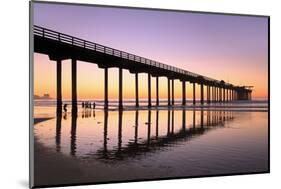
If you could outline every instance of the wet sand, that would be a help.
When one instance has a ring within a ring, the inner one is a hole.
[[[52,184],[53,185],[70,182],[68,181],[73,179],[74,183],[77,178],[77,174],[81,173],[79,166],[75,160],[62,154],[58,154],[55,150],[47,147],[38,142],[38,140],[35,136],[34,141],[34,172],[35,178],[34,182],[35,186],[44,186]],[[53,118],[46,117],[46,118],[40,117],[42,118],[34,118],[34,125],[39,124],[42,122]]]
[[[118,167],[112,167],[109,165],[103,165],[99,163],[83,161],[77,158],[64,155],[64,154],[56,152],[56,149],[49,148],[40,143],[35,136],[34,145],[34,164],[35,162],[34,169],[35,178],[34,182],[35,186],[60,185],[63,183],[69,184],[88,183],[98,183],[109,182],[108,178],[111,177],[110,181],[114,181],[135,180],[144,179],[143,175],[150,179],[162,177],[163,178],[167,177],[167,171],[159,172],[155,176],[155,171],[151,170],[147,167],[144,167],[135,169],[134,167],[130,168],[126,166],[117,168]],[[42,118],[38,119],[34,119],[35,124],[40,124],[40,122],[50,119],[51,118]]]
[[[155,175],[155,171],[149,169],[149,167],[136,168],[121,167],[112,167],[109,165],[103,165],[97,162],[98,163],[93,162],[89,163],[80,160],[74,157],[70,157],[63,154],[57,152],[53,149],[43,146],[35,137],[34,148],[35,153],[34,162],[34,170],[35,178],[34,183],[37,187],[41,186],[56,185],[66,184],[91,183],[101,183],[108,182],[110,177],[110,181],[116,181],[135,180],[144,179],[144,174],[146,179],[161,178],[159,177],[166,178],[167,176],[167,170],[164,170]]]
[[[142,176],[133,174],[131,169],[113,169],[107,166],[102,166],[97,163],[86,164],[82,162],[78,159],[74,157],[70,157],[58,152],[54,149],[46,147],[38,141],[38,140],[35,136],[34,141],[34,173],[35,177],[34,184],[36,186],[60,185],[63,183],[71,184],[82,183],[104,182],[108,181],[109,172],[113,181],[118,181],[126,179],[137,179]],[[35,125],[53,118],[35,118],[34,123]]]
[[[215,142],[213,145],[209,146],[210,138],[218,138],[228,133],[239,131],[238,129],[232,130],[220,128],[198,137],[198,140],[195,136],[191,142],[185,141],[184,144],[189,143],[191,145],[175,146],[168,150],[164,148],[156,153],[150,155],[149,153],[130,159],[108,163],[103,162],[95,158],[91,159],[95,155],[83,156],[73,156],[66,154],[40,142],[39,138],[34,138],[35,170],[35,186],[41,186],[67,184],[90,183],[101,183],[111,181],[122,181],[177,177],[186,176],[198,176],[222,174],[229,174],[246,173],[250,171],[259,173],[267,171],[266,158],[255,159],[262,155],[263,151],[259,151],[254,154],[245,155],[249,148],[233,143],[235,144],[228,143],[233,147],[225,146],[223,142],[219,144]],[[45,127],[47,122],[54,120],[57,118],[41,117],[34,119],[35,126]],[[180,155],[174,159],[170,159],[171,153]],[[185,162],[181,165],[174,165],[175,162]],[[227,160],[227,168],[221,159]],[[223,138],[220,140],[229,142],[228,138]],[[203,156],[199,155],[203,152],[208,153]],[[225,152],[232,147],[233,151]],[[237,150],[242,152],[242,158],[240,153],[236,153]],[[93,119],[85,119],[92,123]],[[83,125],[79,125],[78,129],[82,129]],[[212,150],[217,148],[217,145],[220,146],[217,150]],[[64,123],[68,123],[67,118]],[[63,128],[68,128],[65,124]],[[236,136],[241,136],[238,132]],[[71,149],[67,146],[67,151]],[[202,161],[197,161],[198,157]],[[78,120],[82,121],[81,116]],[[211,149],[212,153],[207,152]],[[51,124],[51,128],[55,125]],[[253,163],[251,160],[255,160]],[[187,156],[189,153],[190,157]]]

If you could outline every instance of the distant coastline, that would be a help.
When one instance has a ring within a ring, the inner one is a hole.
[[[44,94],[43,96],[35,95],[34,94],[34,99],[52,99],[49,94]]]

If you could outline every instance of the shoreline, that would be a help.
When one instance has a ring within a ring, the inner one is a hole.
[[[123,110],[142,110],[146,109],[157,110],[157,109],[161,110],[174,109],[178,109],[182,110],[184,109],[188,110],[201,109],[209,110],[228,109],[250,110],[261,109],[269,109],[268,105],[252,105],[254,106],[248,105],[244,105],[234,104],[236,105],[230,104],[202,104],[204,105],[199,104],[191,105],[186,105],[176,104],[174,105],[169,105],[171,106],[165,105],[158,105],[160,106],[153,105],[149,107],[148,105],[141,105],[137,107],[138,106],[132,105],[123,105],[122,111]],[[78,104],[78,108],[85,109],[91,109],[96,110],[94,109],[100,110],[104,110],[104,106],[102,105],[97,105],[95,109],[91,108],[84,108],[80,107],[80,104]],[[114,110],[119,109],[119,105],[109,105],[107,110]],[[56,107],[55,103],[54,105],[34,105],[34,107]],[[71,108],[71,104],[67,104],[70,106]]]
[[[35,186],[59,185],[66,183],[70,184],[87,183],[109,182],[108,181],[114,182],[128,180],[132,181],[140,179],[152,179],[170,177],[176,177],[183,174],[188,177],[199,175],[203,176],[204,175],[209,176],[213,174],[217,174],[218,170],[212,169],[214,171],[206,172],[200,168],[194,167],[191,169],[185,169],[185,171],[171,172],[171,168],[168,166],[152,166],[151,169],[146,169],[149,163],[141,164],[135,164],[133,159],[124,164],[123,162],[114,164],[109,164],[103,163],[97,160],[93,161],[87,158],[81,159],[68,153],[64,154],[55,148],[49,146],[45,146],[35,135],[34,140],[34,182]],[[248,173],[246,168],[239,171],[234,167],[230,167],[229,169],[223,169],[218,171],[222,174],[227,173],[238,174],[238,172],[243,172]],[[41,116],[43,117],[34,118],[35,128],[38,124],[53,118]],[[199,139],[202,140],[207,136],[215,134],[215,132],[211,132],[207,135],[205,135],[192,141],[192,143],[196,143]],[[261,167],[253,169],[253,170],[258,172],[263,169]],[[162,157],[156,155],[156,160],[157,159]],[[216,160],[215,155],[212,160]],[[131,164],[133,166],[127,166],[127,164]],[[164,153],[169,151],[160,151]],[[190,162],[188,163],[191,165],[194,163]],[[188,149],[191,145],[189,142]],[[134,174],[127,174],[132,173]]]

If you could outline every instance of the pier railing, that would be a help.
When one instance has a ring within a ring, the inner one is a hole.
[[[159,68],[160,68],[178,73],[196,78],[198,77],[202,78],[207,81],[214,82],[212,83],[220,84],[219,80],[214,79],[201,75],[185,70],[172,66],[165,64],[139,56],[126,52],[122,51],[109,47],[82,39],[69,35],[52,30],[38,26],[34,25],[33,29],[34,35],[40,36],[41,37],[59,41],[63,43],[67,43],[67,44],[87,49],[95,51],[114,56],[133,61],[138,62]],[[224,85],[230,85],[232,84],[224,83]]]

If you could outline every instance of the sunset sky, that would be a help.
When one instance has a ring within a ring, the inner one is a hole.
[[[104,45],[128,52],[213,78],[226,81],[238,85],[254,85],[253,98],[267,98],[268,84],[268,27],[267,18],[263,17],[236,16],[181,12],[169,12],[150,10],[98,7],[79,6],[55,4],[34,3],[34,24]],[[77,76],[78,98],[88,98],[103,99],[104,83],[103,69],[99,69],[96,64],[78,61]],[[34,94],[41,95],[48,92],[52,97],[56,97],[56,64],[45,55],[34,53]],[[71,87],[70,60],[65,60],[62,65],[63,75],[63,99],[71,99]],[[124,98],[135,98],[134,76],[124,69],[123,74]],[[118,68],[110,68],[109,73],[109,98],[113,99],[118,97]],[[147,74],[139,74],[140,99],[147,97]],[[167,78],[160,77],[160,98],[167,98]],[[175,98],[181,98],[181,81],[175,80]],[[191,83],[187,83],[187,97],[192,98]],[[152,78],[152,95],[155,96],[155,78]]]

